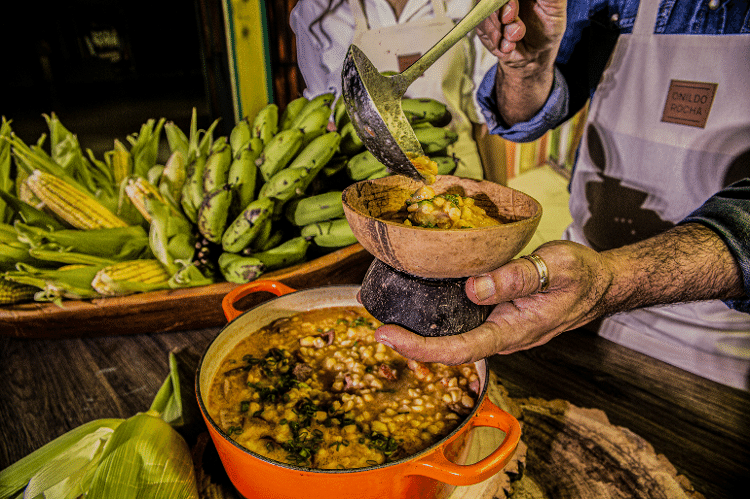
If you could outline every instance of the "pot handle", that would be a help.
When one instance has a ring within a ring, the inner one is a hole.
[[[277,296],[281,296],[296,291],[296,290],[278,281],[270,280],[257,280],[238,286],[225,295],[222,301],[222,308],[228,321],[231,321],[244,312],[233,307],[237,302],[251,293],[264,291],[273,293]]]
[[[472,465],[460,465],[449,460],[445,454],[445,449],[453,439],[444,443],[434,452],[412,462],[412,473],[429,477],[448,484],[462,486],[475,484],[484,481],[499,472],[508,462],[513,455],[519,442],[521,434],[520,425],[516,418],[499,408],[486,397],[475,414],[467,423],[471,428],[485,426],[499,429],[506,433],[503,443],[489,455]]]

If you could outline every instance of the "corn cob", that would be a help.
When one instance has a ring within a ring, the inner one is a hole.
[[[117,296],[169,287],[168,282],[171,276],[160,262],[154,259],[142,259],[119,262],[101,269],[95,276],[91,284],[94,289],[103,296]]]
[[[10,281],[0,277],[0,305],[8,305],[32,300],[36,292],[39,291],[39,288],[29,285],[17,283]]]
[[[78,229],[92,229],[124,227],[129,225],[114,214],[94,198],[79,190],[63,180],[40,170],[35,170],[24,182],[35,195],[57,216]]]
[[[146,199],[155,199],[165,204],[169,205],[157,187],[152,184],[142,177],[136,176],[132,176],[127,180],[124,188],[127,195],[131,202],[149,224],[151,223],[152,217],[147,208]]]

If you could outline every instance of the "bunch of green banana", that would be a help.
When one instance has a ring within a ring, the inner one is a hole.
[[[357,242],[344,216],[340,193],[350,182],[390,175],[365,148],[348,117],[343,100],[329,92],[310,99],[302,97],[293,100],[282,110],[272,102],[237,122],[227,136],[214,137],[217,119],[205,131],[197,127],[197,112],[194,108],[189,130],[184,131],[166,119],[150,120],[104,155],[103,161],[82,153],[74,134],[65,129],[54,114],[46,118],[53,147],[49,153],[42,149],[43,140],[28,146],[13,135],[9,122],[3,118],[0,131],[0,224],[0,279],[46,285],[48,290],[33,299],[55,300],[96,295],[91,289],[89,275],[97,268],[124,260],[159,260],[170,276],[169,287],[200,286],[222,277],[230,282],[247,282],[267,272],[304,262],[313,247],[318,253]],[[70,231],[68,223],[33,207],[41,201],[29,188],[25,179],[36,169],[66,180],[74,187],[97,199],[130,226],[109,231],[96,246],[85,242],[101,235],[90,229]],[[402,105],[426,153],[438,163],[439,175],[453,172],[457,161],[444,153],[446,147],[455,141],[455,134],[440,125],[450,116],[444,105],[430,99],[402,99]],[[157,149],[163,130],[170,151],[164,164],[157,163]],[[81,276],[81,282],[52,288],[49,282],[69,281],[68,275]],[[135,182],[149,188],[139,204]],[[124,244],[114,234],[138,232]],[[70,263],[82,265],[75,273]]]

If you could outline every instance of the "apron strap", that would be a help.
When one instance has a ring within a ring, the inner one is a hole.
[[[637,14],[632,33],[639,36],[649,36],[653,35],[654,29],[659,11],[659,7],[661,0],[640,0]]]

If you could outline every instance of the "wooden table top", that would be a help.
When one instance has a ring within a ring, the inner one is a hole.
[[[693,486],[708,498],[744,498],[750,487],[750,393],[726,387],[692,375],[622,347],[582,330],[564,333],[546,345],[528,351],[490,359],[490,366],[512,397],[535,397],[566,400],[580,407],[603,409],[612,424],[625,427],[647,440],[692,482]],[[0,337],[0,422],[0,470],[56,437],[88,421],[99,418],[126,418],[147,408],[168,372],[168,352],[182,348],[199,356],[221,328],[120,336],[106,336],[53,340]]]

